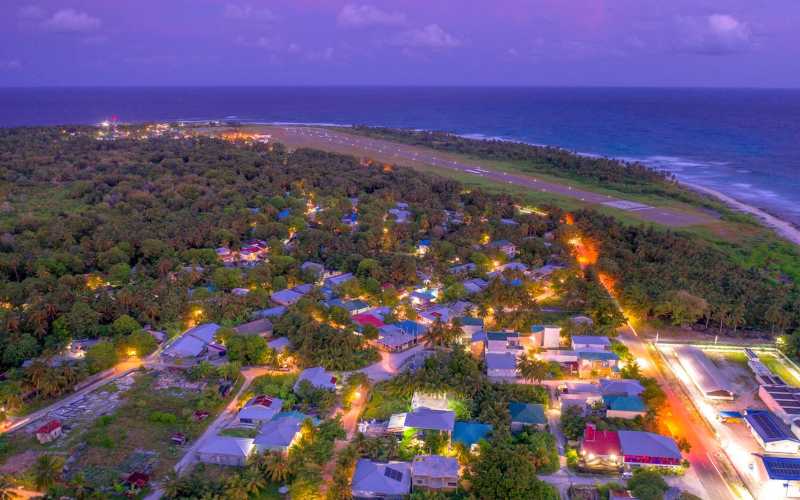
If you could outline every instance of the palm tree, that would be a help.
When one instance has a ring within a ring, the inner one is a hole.
[[[268,454],[267,458],[266,467],[267,474],[271,481],[278,483],[284,482],[289,476],[290,471],[288,461],[279,453],[273,452]]]
[[[33,471],[34,479],[34,483],[39,491],[46,491],[57,483],[61,478],[64,462],[64,458],[54,455],[45,454],[38,457],[34,465]]]
[[[2,475],[0,478],[0,500],[10,500],[14,499],[18,497],[13,491],[15,485],[7,475]]]
[[[517,367],[523,379],[539,384],[542,380],[546,378],[549,372],[549,365],[544,361],[526,356],[525,354],[518,362]]]
[[[176,498],[180,494],[182,487],[182,483],[180,478],[174,471],[170,470],[164,477],[161,483],[164,494],[167,498]]]
[[[241,475],[237,474],[228,478],[228,479],[225,483],[225,491],[227,498],[234,500],[248,500],[250,495],[249,487],[247,480]]]

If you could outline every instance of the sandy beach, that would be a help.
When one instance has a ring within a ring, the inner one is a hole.
[[[680,182],[686,187],[717,198],[735,210],[753,215],[759,219],[767,226],[773,229],[782,237],[795,244],[800,246],[800,230],[792,224],[777,217],[759,208],[749,205],[719,191],[706,187],[695,184]]]

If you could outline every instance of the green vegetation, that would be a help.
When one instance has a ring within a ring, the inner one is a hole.
[[[795,372],[789,370],[783,360],[776,356],[771,354],[759,354],[759,360],[771,371],[778,376],[788,384],[795,387],[800,387],[800,379],[793,373]]]

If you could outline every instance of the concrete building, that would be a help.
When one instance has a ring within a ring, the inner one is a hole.
[[[351,493],[354,500],[376,499],[387,500],[403,500],[411,491],[411,465],[407,462],[393,462],[383,463],[361,458],[356,464],[351,483]]]
[[[779,417],[785,424],[789,425],[793,423],[796,419],[800,418],[800,388],[797,388],[784,385],[763,385],[759,387],[758,394],[769,410]]]
[[[238,326],[234,328],[235,332],[240,335],[254,336],[258,336],[266,338],[272,336],[273,327],[272,322],[265,318],[263,319],[258,319]]]
[[[533,325],[531,328],[532,337],[531,342],[534,347],[540,347],[546,349],[557,349],[560,347],[561,337],[561,329],[559,326],[551,325]]]
[[[638,416],[643,417],[647,414],[647,408],[643,400],[638,396],[612,395],[607,396],[603,396],[603,403],[606,408],[606,416],[612,418],[634,419]]]
[[[519,374],[517,368],[518,357],[516,353],[510,352],[487,352],[485,356],[487,375],[492,378],[501,379],[516,379]]]
[[[670,468],[679,467],[682,462],[681,452],[672,438],[649,432],[633,431],[618,431],[624,466],[629,468],[644,467],[663,467]]]
[[[744,420],[748,428],[751,432],[756,440],[766,452],[774,453],[793,454],[800,453],[800,440],[798,440],[780,418],[768,410],[747,410]]]
[[[296,392],[301,382],[308,381],[313,387],[330,390],[336,390],[337,379],[336,376],[326,370],[322,367],[314,367],[303,370],[300,374],[294,386]]]
[[[523,430],[525,428],[532,427],[538,430],[544,430],[547,424],[547,419],[545,415],[545,410],[543,404],[538,404],[515,402],[510,402],[508,406],[509,412],[511,419],[511,430],[515,432]]]
[[[583,336],[574,335],[571,339],[571,348],[576,351],[587,350],[593,350],[608,351],[611,347],[611,341],[605,336],[581,335]]]
[[[445,491],[454,491],[458,486],[460,467],[458,461],[454,458],[435,455],[421,455],[414,458],[411,467],[412,487],[415,489]]]
[[[800,498],[800,457],[785,457],[757,455],[755,474],[761,487],[755,498],[772,500],[786,498]]]
[[[196,452],[197,459],[201,462],[209,464],[241,467],[246,465],[247,459],[253,449],[254,440],[249,438],[241,438],[221,436],[212,436],[204,442]]]
[[[263,424],[254,441],[254,444],[259,453],[273,451],[282,453],[286,453],[289,449],[300,437],[300,431],[306,416],[300,414],[291,412],[286,414],[279,414],[272,420]]]

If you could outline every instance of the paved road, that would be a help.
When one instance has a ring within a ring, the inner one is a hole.
[[[524,175],[484,169],[480,164],[466,162],[445,152],[435,152],[424,148],[405,145],[389,141],[369,138],[323,128],[296,126],[268,126],[267,130],[274,138],[291,146],[304,146],[350,154],[359,153],[367,155],[376,160],[402,164],[408,162],[425,165],[431,165],[481,177],[494,181],[523,187],[542,192],[572,197],[587,203],[607,206],[625,210],[644,220],[675,227],[687,226],[709,222],[712,217],[699,213],[688,213],[680,210],[664,207],[655,207],[623,199],[579,189],[555,182],[544,180],[532,175]]]
[[[402,352],[396,353],[391,353],[380,351],[381,357],[381,361],[367,367],[358,370],[368,376],[373,383],[389,379],[397,375],[408,361],[412,357],[425,350],[425,345],[421,344]]]
[[[679,382],[672,376],[671,371],[658,369],[662,362],[629,326],[620,332],[620,338],[629,348],[634,357],[639,360],[644,374],[655,378],[667,396],[667,408],[662,420],[674,435],[685,437],[691,445],[691,452],[686,456],[691,465],[690,472],[696,476],[705,493],[702,497],[717,500],[739,497],[729,487],[727,479],[721,473],[725,468],[719,444],[713,435],[679,387]]]

